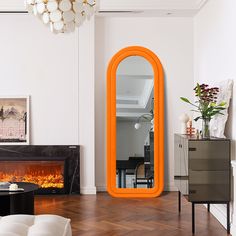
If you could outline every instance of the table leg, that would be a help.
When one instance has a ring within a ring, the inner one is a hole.
[[[227,233],[230,234],[230,204],[228,201],[227,206]]]
[[[121,171],[122,170],[118,169],[118,188],[119,188],[123,187],[121,185]]]
[[[195,234],[195,204],[196,203],[192,202],[192,233]]]
[[[122,169],[121,172],[121,186],[122,188],[126,188],[126,170]]]
[[[25,214],[34,215],[34,191],[20,194],[11,195],[10,198],[10,214]]]
[[[10,214],[10,196],[8,195],[6,196],[1,196],[0,201],[0,216],[5,216]]]
[[[210,204],[208,202],[207,207],[208,212],[210,212]]]
[[[178,211],[181,212],[181,193],[182,192],[178,191]]]

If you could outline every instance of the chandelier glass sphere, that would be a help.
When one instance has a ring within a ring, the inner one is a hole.
[[[28,12],[33,14],[41,19],[44,24],[50,26],[50,30],[54,33],[67,33],[75,31],[75,27],[79,27],[87,19],[89,20],[92,15],[94,14],[95,10],[96,4],[95,0],[25,0],[25,5]]]

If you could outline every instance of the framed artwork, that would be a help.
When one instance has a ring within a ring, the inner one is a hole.
[[[0,145],[25,145],[29,144],[29,96],[0,96]]]

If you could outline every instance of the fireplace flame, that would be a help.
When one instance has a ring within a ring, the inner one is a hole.
[[[52,168],[52,166],[49,167],[45,169],[41,169],[37,166],[32,167],[31,165],[31,168],[27,168],[27,172],[26,170],[25,173],[22,173],[22,170],[17,170],[7,171],[0,171],[0,181],[5,182],[25,182],[34,183],[38,185],[42,188],[64,188],[64,178],[60,167],[58,168]]]

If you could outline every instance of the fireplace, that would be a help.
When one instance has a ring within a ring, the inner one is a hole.
[[[65,165],[64,161],[58,161],[60,160],[56,161],[0,161],[0,177],[1,181],[6,182],[26,182],[38,184],[41,188],[46,189],[51,188],[60,189],[64,189],[64,179]]]
[[[32,145],[28,146],[0,146],[0,182],[29,182],[37,184],[41,187],[37,192],[39,194],[60,194],[78,193],[80,192],[79,169],[79,146],[35,146]]]

